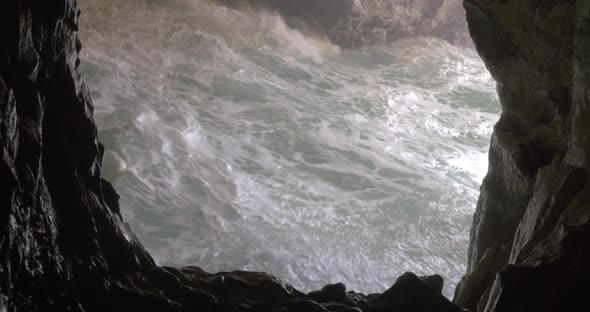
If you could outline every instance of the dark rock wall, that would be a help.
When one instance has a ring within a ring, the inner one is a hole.
[[[582,294],[588,292],[588,283],[582,282],[589,277],[590,249],[583,237],[589,237],[590,191],[587,181],[588,176],[589,128],[590,113],[588,105],[589,37],[589,2],[569,0],[526,0],[512,1],[466,0],[465,5],[470,31],[476,47],[498,84],[498,91],[503,112],[494,132],[490,149],[489,172],[483,183],[471,233],[469,253],[468,273],[457,290],[455,301],[461,306],[479,311],[590,311],[590,307]]]
[[[132,272],[155,264],[123,222],[118,212],[118,197],[111,185],[100,177],[102,148],[96,137],[96,127],[93,120],[93,107],[79,67],[78,53],[82,45],[77,36],[79,12],[75,1],[3,1],[0,5],[1,40],[0,51],[0,145],[2,152],[0,163],[0,295],[10,298],[11,307],[20,311],[32,311],[39,307],[59,306],[77,311],[78,297],[89,296],[81,291],[94,286],[82,281],[105,272]]]

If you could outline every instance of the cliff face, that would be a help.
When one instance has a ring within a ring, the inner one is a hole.
[[[472,45],[467,29],[464,11],[462,7],[462,0],[302,0],[298,1],[284,0],[214,0],[223,4],[233,6],[245,3],[276,10],[287,17],[303,19],[307,23],[325,33],[334,43],[344,47],[356,47],[379,44],[387,44],[404,37],[421,36],[434,36],[458,45]]]
[[[103,148],[96,138],[96,127],[93,120],[93,107],[79,67],[78,53],[82,45],[77,36],[79,12],[75,1],[4,1],[0,6],[1,35],[0,62],[0,144],[2,151],[0,162],[1,187],[0,194],[0,301],[8,305],[9,310],[32,311],[37,309],[80,310],[79,301],[100,301],[107,290],[115,279],[106,276],[120,276],[155,266],[151,258],[122,221],[119,213],[118,196],[110,184],[100,177]]]
[[[503,113],[495,129],[491,143],[489,172],[483,183],[471,233],[469,253],[469,272],[457,289],[455,301],[461,306],[480,311],[590,311],[590,306],[583,296],[589,289],[585,280],[589,277],[590,249],[587,240],[590,236],[590,226],[588,222],[590,190],[587,182],[590,146],[588,122],[590,118],[588,91],[590,15],[590,3],[586,1],[541,1],[533,0],[511,1],[466,0],[465,5],[470,31],[477,49],[497,82]]]

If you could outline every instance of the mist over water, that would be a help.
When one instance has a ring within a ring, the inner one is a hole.
[[[481,181],[486,173],[489,139],[500,110],[495,93],[495,85],[476,53],[432,38],[409,38],[385,47],[369,47],[358,50],[342,50],[328,42],[290,29],[277,14],[254,11],[240,12],[201,1],[81,0],[82,16],[83,65],[93,98],[100,139],[107,148],[103,171],[121,195],[122,214],[160,265],[197,265],[209,271],[242,269],[268,272],[307,292],[329,283],[343,282],[350,288],[367,293],[381,291],[391,286],[397,277],[406,271],[424,274],[440,273],[446,278],[445,294],[449,296],[465,269],[468,235]]]

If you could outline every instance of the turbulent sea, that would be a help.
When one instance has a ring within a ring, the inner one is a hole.
[[[491,132],[500,110],[493,81],[475,52],[432,38],[409,38],[384,47],[368,47],[356,50],[341,49],[324,40],[292,29],[276,14],[252,10],[240,12],[196,0],[157,1],[153,0],[83,0],[82,5],[82,62],[94,101],[100,139],[107,148],[103,171],[121,195],[122,214],[160,265],[197,265],[209,271],[236,270],[266,271],[307,292],[329,283],[342,282],[353,289],[367,293],[386,290],[405,270],[423,274],[440,273],[446,280],[445,295],[450,296],[465,268],[469,230],[481,182],[487,170],[487,153]]]

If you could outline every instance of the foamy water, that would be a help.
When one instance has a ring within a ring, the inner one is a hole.
[[[240,12],[198,1],[82,0],[83,65],[96,107],[95,113],[101,140],[107,147],[103,172],[121,193],[122,214],[160,265],[197,265],[209,271],[241,269],[269,272],[305,291],[318,288],[328,283],[343,282],[350,288],[367,293],[386,290],[402,272],[411,271],[421,274],[439,273],[446,278],[445,294],[449,296],[465,269],[468,234],[481,180],[487,171],[487,151],[492,128],[499,114],[494,84],[475,52],[431,38],[415,38],[399,41],[388,47],[373,47],[360,50],[342,50],[321,39],[310,37],[288,27],[278,15],[258,11]]]

